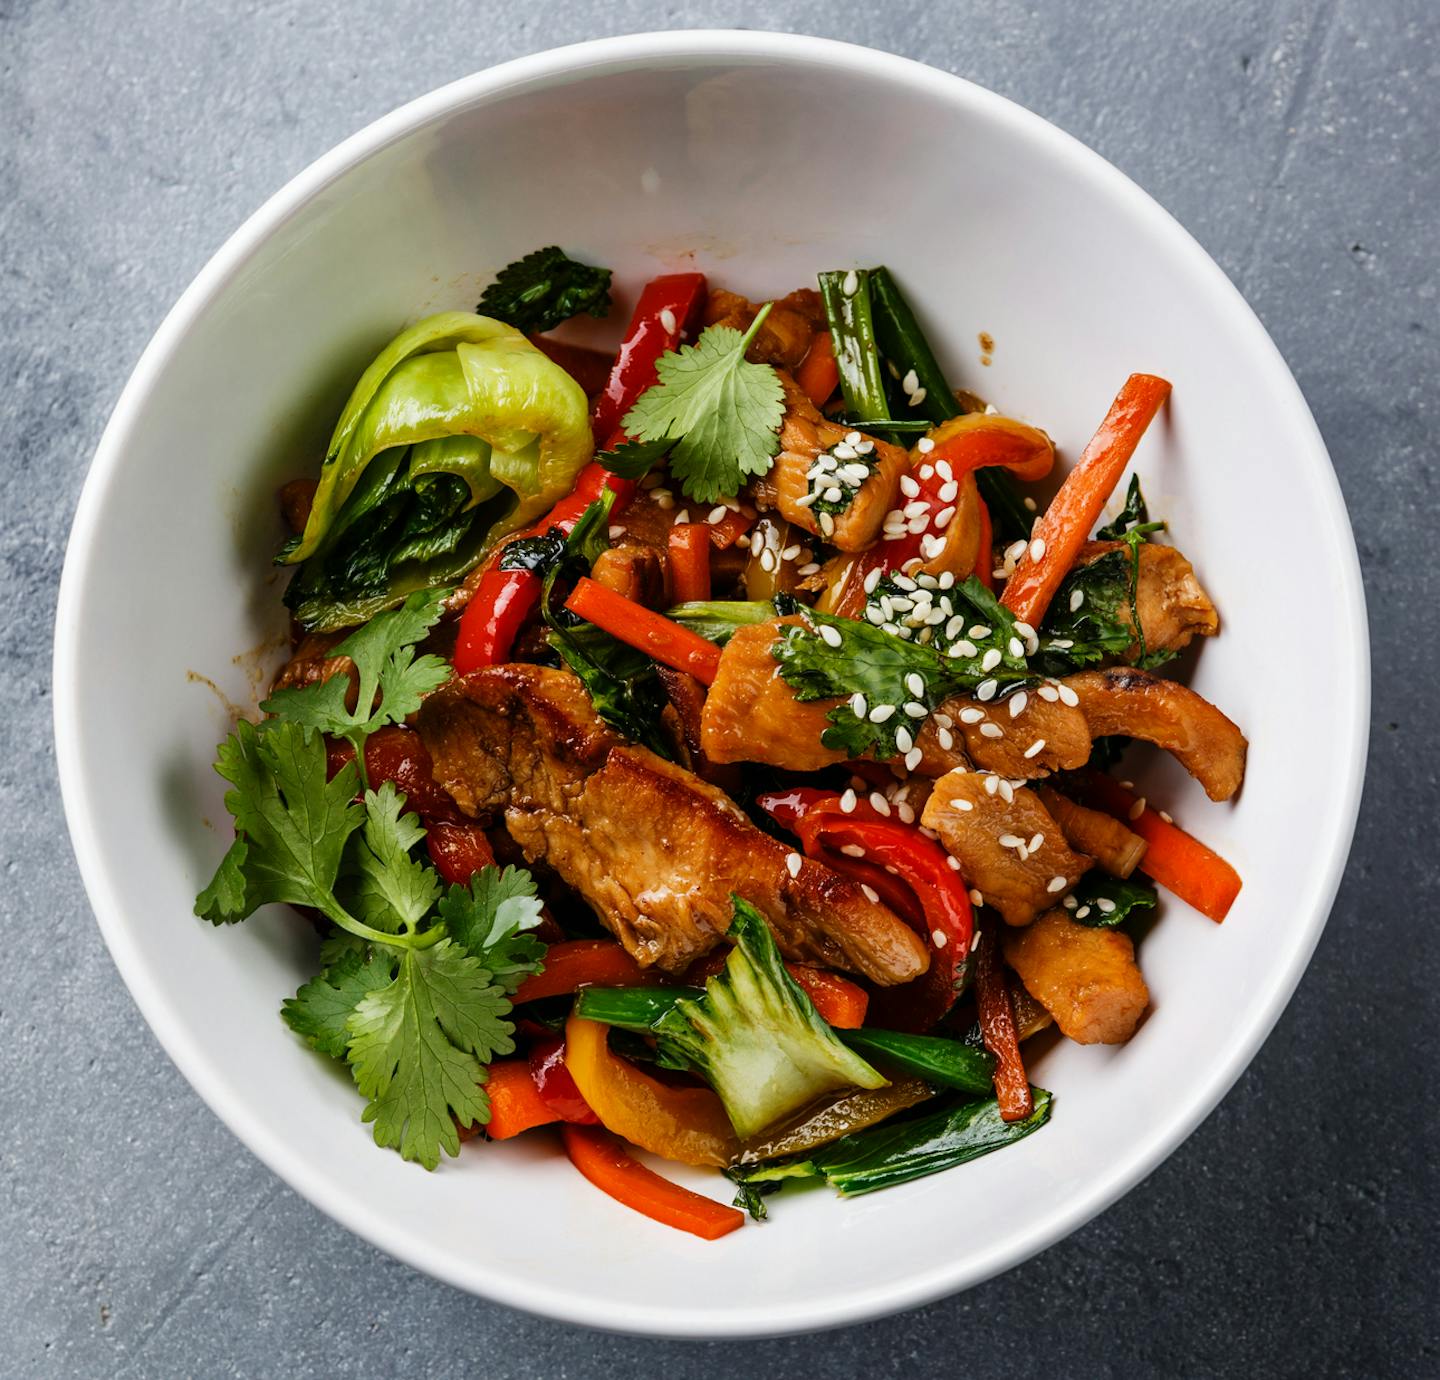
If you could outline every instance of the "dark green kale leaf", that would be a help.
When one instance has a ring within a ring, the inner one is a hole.
[[[1093,870],[1084,876],[1065,900],[1064,905],[1071,918],[1089,927],[1112,928],[1124,923],[1134,911],[1155,908],[1158,899],[1155,888],[1140,878],[1119,879],[1097,870]]]
[[[504,268],[484,291],[476,312],[507,323],[526,333],[543,332],[583,313],[602,319],[610,309],[611,270],[587,265],[571,259],[556,245],[537,250]]]

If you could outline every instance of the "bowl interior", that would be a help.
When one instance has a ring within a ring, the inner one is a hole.
[[[693,1334],[770,1332],[843,1323],[984,1279],[1077,1225],[1152,1168],[1228,1088],[1283,1006],[1323,925],[1352,829],[1362,765],[1366,683],[1364,628],[1352,541],[1324,450],[1295,387],[1260,327],[1214,266],[1158,208],[1100,160],[1033,117],[951,77],[859,50],[785,37],[679,35],[616,41],[512,64],[426,98],[325,158],[242,229],[182,301],[141,364],[106,436],[82,504],[66,574],[57,650],[57,717],[63,782],[78,854],[105,934],[145,1014],[187,1076],[252,1149],[312,1200],[390,1251],[457,1284],[527,1308],[604,1327]],[[1246,887],[1223,929],[1169,898],[1140,955],[1155,1006],[1134,1041],[1122,1048],[1053,1047],[1034,1075],[1057,1093],[1052,1125],[1016,1148],[922,1183],[848,1203],[820,1190],[781,1197],[768,1224],[708,1245],[652,1225],[596,1193],[547,1143],[471,1147],[430,1175],[373,1146],[345,1074],[303,1048],[277,1019],[278,1003],[313,971],[315,945],[304,924],[277,912],[218,933],[191,916],[192,899],[228,842],[213,748],[283,654],[274,485],[313,468],[356,372],[401,324],[434,310],[472,306],[490,273],[528,250],[552,242],[617,270],[620,322],[647,274],[694,264],[753,297],[789,290],[827,267],[889,263],[914,296],[955,380],[1050,432],[1071,462],[1130,370],[1171,378],[1174,403],[1136,457],[1149,497],[1219,604],[1225,633],[1195,657],[1192,684],[1239,722],[1251,740],[1250,777],[1235,804],[1215,806],[1171,763],[1150,754],[1134,773],[1174,815],[1238,866]],[[978,333],[994,337],[993,365],[981,366]]]

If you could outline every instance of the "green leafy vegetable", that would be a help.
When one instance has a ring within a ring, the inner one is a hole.
[[[700,1074],[716,1090],[737,1133],[746,1139],[833,1089],[852,1086],[874,1089],[887,1083],[883,1076],[841,1043],[785,969],[764,916],[738,897],[732,897],[734,917],[729,933],[735,944],[721,973],[708,981],[703,998],[682,998],[654,1024],[653,1033],[666,1060]]]
[[[518,867],[484,867],[473,876],[469,889],[453,884],[439,904],[438,915],[450,937],[488,970],[492,979],[507,995],[512,994],[525,978],[539,971],[546,947],[527,931],[539,925],[543,914],[532,875]]]
[[[819,286],[827,317],[843,396],[848,413],[868,429],[890,413],[882,363],[875,336],[871,305],[870,276],[868,270],[835,270],[818,274]]]
[[[706,503],[735,495],[749,477],[767,474],[779,449],[779,429],[784,416],[783,389],[772,366],[747,361],[744,353],[771,309],[767,303],[744,334],[730,327],[715,325],[704,330],[695,344],[662,355],[657,364],[658,383],[641,395],[622,422],[625,432],[639,441],[658,442],[672,435],[677,438],[670,454],[669,471],[690,498]]]
[[[528,334],[549,330],[582,313],[601,319],[607,315],[611,305],[610,290],[611,270],[587,265],[570,259],[558,246],[551,246],[536,250],[501,270],[484,292],[476,309],[479,314],[503,321]]]
[[[1065,898],[1064,904],[1072,919],[1091,927],[1113,928],[1125,922],[1137,910],[1152,909],[1157,905],[1158,897],[1155,888],[1139,878],[1120,879],[1093,869],[1079,881],[1071,894]]]
[[[345,949],[317,975],[282,1003],[282,1016],[290,1027],[318,1051],[336,1059],[345,1060],[350,1035],[349,1018],[365,996],[389,986],[394,979],[398,954],[390,948],[370,948],[361,945]]]
[[[783,677],[801,701],[844,697],[846,702],[831,708],[821,742],[855,757],[890,758],[902,752],[895,733],[903,728],[912,738],[927,715],[953,694],[971,694],[993,681],[993,694],[1030,684],[1034,678],[1024,659],[1003,648],[1000,661],[987,671],[982,669],[982,654],[950,655],[930,645],[907,640],[868,621],[863,622],[810,611],[804,617],[815,626],[787,625],[781,629],[771,650]],[[959,588],[967,599],[990,598],[974,577]],[[832,627],[840,645],[827,642],[818,629]]]
[[[876,1029],[862,1028],[843,1032],[841,1037],[847,1045],[870,1058],[943,1086],[981,1095],[989,1094],[993,1086],[994,1059],[989,1053],[963,1042],[938,1036],[920,1035]]]
[[[845,1196],[857,1196],[932,1175],[1016,1143],[1044,1125],[1050,1114],[1053,1096],[1046,1090],[1033,1088],[1034,1110],[1028,1118],[1008,1123],[1001,1118],[996,1100],[963,1102],[903,1121],[891,1122],[842,1138],[802,1158],[737,1172],[738,1181],[753,1188],[790,1179],[823,1178]]]
[[[601,450],[595,454],[594,460],[609,472],[630,480],[639,480],[649,473],[654,466],[665,458],[675,446],[675,442],[668,433],[656,439],[639,441],[629,440],[623,441],[612,449]]]
[[[777,612],[776,604],[768,600],[748,601],[730,601],[719,600],[691,602],[675,606],[667,612],[668,617],[711,641],[723,646],[740,628],[764,622],[775,617]]]
[[[349,657],[356,667],[358,692],[348,676],[333,676],[321,683],[276,691],[260,706],[263,711],[351,742],[363,775],[364,741],[385,724],[399,723],[418,709],[425,695],[447,682],[453,671],[439,656],[415,656],[415,646],[441,616],[444,591],[422,591],[411,595],[400,609],[377,616],[333,648],[331,657]],[[354,691],[355,710],[347,709],[347,697]]]

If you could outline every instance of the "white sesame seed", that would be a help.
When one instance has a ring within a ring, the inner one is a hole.
[[[890,801],[878,790],[871,792],[868,798],[870,805],[880,814],[885,817],[889,817],[891,813]]]
[[[1070,707],[1076,707],[1079,703],[1079,698],[1076,692],[1070,687],[1060,683],[1057,688],[1060,701]]]
[[[1173,824],[1174,823],[1173,819],[1167,811],[1162,810],[1158,812],[1161,819],[1168,824]]]
[[[881,704],[872,709],[868,717],[870,722],[876,724],[883,723],[893,716],[897,707],[893,704]]]
[[[969,897],[973,905],[980,906],[984,904],[984,895],[977,889],[972,888],[969,893]]]
[[[929,512],[927,507],[925,512],[908,519],[906,529],[910,535],[919,535],[925,532],[929,524]]]
[[[948,729],[953,727],[953,720],[949,714],[937,711],[933,717],[938,727],[942,729]]]
[[[1106,914],[1113,913],[1116,908],[1116,904],[1111,898],[1101,897],[1096,900],[1095,904],[1100,911]]]
[[[992,722],[988,721],[980,726],[980,734],[988,738],[998,739],[1004,736],[1004,731],[999,725]]]
[[[882,624],[886,621],[884,615],[883,610],[877,607],[869,607],[865,612],[865,616],[868,621],[877,626]]]
[[[927,395],[926,389],[922,387],[914,390],[908,397],[908,402],[911,407],[918,407],[924,402]]]
[[[868,455],[874,452],[875,447],[875,443],[868,439],[863,439],[852,443],[856,451],[862,455]]]
[[[1076,919],[1083,919],[1090,914],[1091,907],[1088,904],[1079,908],[1075,913]]]
[[[987,638],[991,635],[992,630],[989,626],[982,624],[976,624],[969,627],[968,634],[970,638],[979,639],[983,639]]]
[[[1085,594],[1083,588],[1076,587],[1072,592],[1069,599],[1069,610],[1073,613],[1077,611],[1082,605],[1085,598]]]
[[[1068,884],[1064,875],[1055,875],[1047,884],[1047,892],[1054,894],[1064,890]]]
[[[1023,755],[1027,759],[1032,759],[1040,753],[1045,747],[1046,740],[1042,738],[1038,738],[1025,750]]]
[[[953,519],[955,515],[956,510],[954,506],[947,506],[936,513],[933,521],[936,528],[940,529],[948,526]]]
[[[865,719],[868,707],[866,699],[863,693],[857,692],[851,696],[849,703],[854,714],[859,718]]]
[[[761,551],[759,559],[762,569],[768,573],[772,573],[776,570],[777,563],[773,552],[767,548]]]
[[[674,335],[677,331],[677,322],[674,314],[672,310],[668,308],[663,308],[659,314],[662,327],[667,334]]]
[[[935,446],[935,442],[929,437],[922,437],[917,443],[917,449],[920,454],[928,454],[934,450]]]
[[[1024,840],[1015,835],[1010,833],[1006,833],[999,836],[997,841],[1001,847],[1009,849],[1018,849],[1024,846]]]
[[[800,497],[795,500],[796,505],[804,508],[808,508],[819,499],[818,493],[810,492]]]
[[[664,511],[668,511],[672,509],[674,504],[674,499],[672,494],[664,490],[656,490],[653,496],[657,507]]]
[[[845,444],[852,446],[858,446],[862,441],[862,434],[857,430],[851,430],[845,434],[844,439]]]
[[[937,731],[937,742],[942,751],[952,751],[954,744],[954,738],[952,732],[948,729],[942,728]]]
[[[1073,910],[1078,906],[1078,899],[1072,894],[1065,897],[1062,904],[1068,909]]]
[[[861,858],[865,857],[865,851],[863,847],[851,844],[843,845],[840,850],[842,854],[854,858]]]
[[[689,516],[688,509],[681,509],[672,520],[672,525],[680,525],[689,523]]]
[[[973,706],[967,706],[960,711],[959,716],[960,720],[963,724],[972,725],[982,721],[986,716],[985,711]]]
[[[1034,513],[1038,511],[1036,501],[1033,497],[1024,496],[1023,503],[1028,512]]]
[[[1000,778],[992,774],[986,777],[984,784],[984,788],[987,794],[995,795],[1000,785]]]
[[[1052,685],[1045,684],[1039,687],[1037,692],[1042,699],[1052,703],[1056,701],[1059,697],[1057,689]]]
[[[727,514],[728,510],[724,504],[720,504],[713,508],[707,515],[706,522],[712,525],[717,524],[724,519]]]
[[[801,554],[802,548],[798,543],[792,543],[781,552],[781,559],[793,562]]]
[[[821,497],[826,501],[833,503],[841,502],[845,495],[842,489],[837,486],[831,486],[822,491]]]
[[[819,572],[821,568],[819,563],[813,561],[799,567],[797,573],[804,578],[813,575]]]
[[[1128,818],[1132,821],[1138,820],[1144,812],[1146,807],[1146,798],[1142,796],[1135,800],[1128,811]]]
[[[842,637],[838,629],[828,624],[821,624],[818,630],[823,641],[832,648],[839,648],[842,644]]]
[[[912,736],[906,728],[902,727],[896,730],[895,735],[896,746],[901,753],[907,753],[914,747],[914,741]]]
[[[611,541],[615,541],[624,535],[626,529],[622,526],[617,525],[613,525],[608,528],[608,536]]]
[[[948,937],[941,929],[934,929],[931,933],[932,942],[937,949],[943,949],[946,945],[948,941]]]
[[[818,524],[823,535],[828,536],[833,535],[835,524],[832,515],[828,513],[823,512],[819,514]]]
[[[923,750],[918,747],[912,747],[905,755],[904,762],[907,770],[914,771],[919,765],[923,759]],[[907,805],[904,810],[912,809]]]
[[[981,672],[988,672],[994,669],[1001,663],[1003,656],[999,649],[993,648],[987,650],[981,660]]]
[[[856,271],[852,269],[848,271],[841,284],[842,292],[846,297],[853,297],[858,292],[859,280]]]
[[[1029,854],[1028,846],[1023,842],[1017,847],[1016,851],[1020,861],[1024,862],[1028,860]]]
[[[1069,639],[1053,638],[1051,641],[1051,646],[1057,649],[1068,650],[1074,646],[1073,640]]]
[[[902,493],[907,497],[913,499],[917,498],[921,491],[918,483],[911,475],[905,474],[900,477],[899,486]]]
[[[912,368],[906,372],[902,380],[902,389],[907,394],[914,394],[920,386],[916,371]]]
[[[966,658],[972,658],[978,655],[978,649],[972,642],[967,639],[963,639],[955,644],[955,649],[958,654]]]
[[[1032,560],[1038,562],[1043,558],[1046,550],[1046,542],[1041,538],[1034,538],[1029,545],[1029,553]]]
[[[937,535],[924,535],[921,540],[920,547],[923,555],[928,559],[933,559],[939,556],[945,549],[945,542],[943,538]]]
[[[958,495],[959,484],[953,480],[949,480],[942,485],[937,495],[940,501],[946,503],[954,502]]]
[[[877,567],[868,572],[863,582],[863,589],[866,594],[872,593],[879,582],[883,572],[881,568]]]
[[[1010,544],[1004,551],[1004,557],[1006,561],[1011,561],[1018,560],[1020,556],[1024,553],[1027,544],[1025,540],[1021,539]]]
[[[791,877],[798,877],[803,861],[801,855],[797,852],[792,851],[787,854],[786,861],[786,866]]]
[[[1020,690],[1009,701],[1009,714],[1012,719],[1019,716],[1024,710],[1028,702],[1028,697],[1026,691]]]
[[[1135,789],[1135,785],[1133,781],[1129,780],[1121,780],[1119,784],[1125,789],[1132,791]]]
[[[967,799],[960,798],[953,801],[953,808],[958,811],[965,812],[972,811],[974,807],[972,802]]]
[[[1018,637],[1011,637],[1007,645],[1009,653],[1012,657],[1018,658],[1023,656],[1025,651],[1024,645]]]
[[[1029,852],[1034,853],[1043,845],[1045,836],[1043,832],[1036,832],[1026,845]]]
[[[862,883],[861,888],[862,892],[871,903],[874,904],[879,902],[879,896],[878,892],[867,884]]]
[[[924,718],[929,712],[927,708],[924,704],[914,701],[909,701],[904,706],[904,711],[907,716],[916,719]]]
[[[855,459],[857,454],[854,446],[842,441],[833,447],[829,454],[837,461],[850,461]]]
[[[1013,803],[1014,797],[1014,788],[1011,782],[1001,778],[998,788],[1001,798],[1007,803]]]

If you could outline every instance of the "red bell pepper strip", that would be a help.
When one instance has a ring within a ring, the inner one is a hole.
[[[706,277],[698,272],[658,276],[644,286],[610,376],[592,412],[592,428],[598,443],[607,443],[621,428],[623,419],[640,395],[656,381],[656,363],[663,354],[677,349],[684,335],[698,329],[706,298]]]
[[[715,644],[670,619],[624,597],[588,578],[581,577],[566,604],[567,609],[604,630],[621,641],[642,651],[661,663],[692,675],[706,685],[712,684],[718,671],[722,651]]]
[[[1033,1098],[1020,1050],[1013,1006],[1000,959],[998,935],[993,921],[987,921],[982,930],[975,975],[975,993],[978,1019],[985,1047],[995,1058],[994,1083],[1001,1119],[1007,1122],[1022,1120],[1033,1112]]]
[[[709,600],[711,596],[710,538],[708,524],[679,523],[669,529],[667,546],[671,579],[671,597],[674,604]]]
[[[519,1059],[492,1062],[484,1088],[490,1104],[490,1118],[484,1129],[492,1140],[508,1139],[536,1126],[553,1123],[561,1118],[541,1096],[527,1061]]]
[[[597,939],[568,941],[550,945],[545,954],[541,973],[524,980],[512,998],[515,1005],[547,997],[572,993],[582,986],[594,984],[614,987],[640,985],[653,981],[626,950],[614,941]]]
[[[1135,373],[1128,378],[1100,426],[1036,526],[1030,542],[1007,583],[1001,601],[1019,620],[1038,628],[1054,594],[1072,566],[1152,419],[1171,392],[1169,381],[1153,376]]]
[[[856,983],[833,972],[786,960],[784,965],[791,978],[805,991],[821,1018],[834,1028],[849,1029],[863,1025],[869,1001],[869,994]],[[724,969],[731,950],[724,945],[693,961],[686,970],[682,980],[685,985],[701,986]]]
[[[897,987],[877,989],[871,997],[870,1014],[876,1024],[917,1032],[930,1028],[951,1010],[967,982],[974,931],[973,911],[965,883],[940,845],[921,834],[917,828],[883,816],[866,800],[858,800],[853,811],[844,811],[836,794],[798,788],[760,797],[757,802],[778,821],[795,830],[811,857],[821,852],[888,870],[912,891],[923,921],[914,924],[914,906],[896,912],[930,941],[931,963],[929,970],[917,980]],[[864,857],[852,857],[858,848]]]
[[[566,1064],[565,1040],[557,1036],[548,1036],[532,1045],[529,1056],[529,1068],[540,1098],[561,1119],[567,1122],[586,1125],[597,1124],[599,1119],[581,1094]]]
[[[477,824],[439,822],[427,825],[426,842],[427,852],[443,880],[450,884],[468,887],[475,873],[496,862],[486,831]]]
[[[1217,923],[1223,921],[1242,887],[1241,878],[1232,866],[1210,848],[1151,809],[1139,796],[1101,772],[1088,772],[1083,775],[1081,793],[1088,802],[1125,822],[1128,828],[1146,840],[1148,846],[1139,863],[1139,870]]]
[[[835,393],[840,381],[838,364],[835,356],[833,337],[829,331],[815,333],[809,350],[794,374],[796,383],[817,409],[823,407]]]
[[[672,1183],[631,1159],[617,1139],[598,1127],[582,1127],[571,1124],[564,1126],[562,1133],[567,1154],[577,1169],[594,1185],[619,1202],[660,1223],[712,1241],[744,1225],[744,1213]]]

